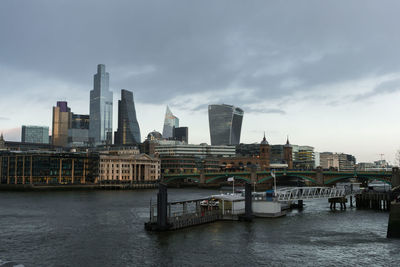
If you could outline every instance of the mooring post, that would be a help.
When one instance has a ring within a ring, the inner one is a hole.
[[[245,186],[245,220],[247,221],[251,221],[253,217],[252,208],[252,194],[251,185],[250,183],[246,183]]]
[[[157,225],[159,230],[165,230],[168,228],[167,211],[168,200],[167,199],[167,187],[165,184],[161,183],[159,185],[159,191],[157,197]]]
[[[394,200],[391,204],[390,211],[388,226],[387,235],[388,238],[400,238],[400,202],[396,202]]]

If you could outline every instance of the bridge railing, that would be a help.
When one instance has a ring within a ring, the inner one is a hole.
[[[345,189],[332,188],[324,187],[298,187],[296,188],[288,188],[280,189],[276,191],[276,197],[278,201],[303,200],[310,199],[330,198],[341,197],[345,196]]]

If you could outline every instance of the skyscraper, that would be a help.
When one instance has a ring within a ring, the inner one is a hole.
[[[39,143],[48,144],[49,142],[49,127],[45,126],[27,126],[23,125],[22,127],[21,136],[21,141],[25,143]]]
[[[137,144],[141,142],[140,130],[136,115],[135,107],[133,97],[133,93],[127,90],[123,89],[121,91],[121,100],[118,101],[118,128],[115,134],[115,138],[114,143],[119,145],[128,144]]]
[[[97,72],[94,76],[94,88],[90,92],[90,112],[89,135],[90,142],[95,144],[112,143],[112,122],[113,100],[113,95],[111,91],[109,91],[109,73],[105,72],[105,65],[99,64],[97,67]]]
[[[66,146],[68,142],[68,129],[70,128],[71,116],[71,112],[66,101],[58,101],[57,104],[53,109],[52,133],[52,144],[56,146]]]
[[[163,129],[163,138],[167,138],[165,139],[172,138],[173,136],[173,127],[178,128],[179,126],[179,119],[175,116],[173,115],[168,106],[167,105],[166,111]]]
[[[210,131],[211,145],[236,145],[240,143],[241,127],[244,113],[242,109],[231,105],[221,104],[208,105],[209,123]]]
[[[173,139],[176,140],[184,142],[187,144],[188,142],[188,127],[173,127]]]

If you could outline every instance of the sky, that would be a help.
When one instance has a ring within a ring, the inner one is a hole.
[[[189,143],[210,143],[207,108],[209,104],[232,104],[244,110],[241,138],[242,143],[260,142],[264,132],[270,144],[283,144],[288,134],[291,144],[312,145],[318,152],[329,151],[353,154],[359,163],[383,158],[394,164],[396,151],[400,148],[399,100],[400,96],[400,66],[399,1],[340,0],[330,1],[205,0],[199,1],[175,0],[118,0],[114,1],[92,0],[80,1],[76,0],[0,0],[0,129],[6,140],[20,140],[21,125],[45,125],[51,128],[52,108],[58,100],[66,100],[74,113],[89,114],[89,92],[93,87],[93,78],[97,64],[105,64],[110,76],[110,88],[114,93],[114,132],[117,127],[117,104],[121,89],[133,90],[137,115],[143,140],[152,129],[162,132],[166,104],[180,120],[180,125],[189,127]]]

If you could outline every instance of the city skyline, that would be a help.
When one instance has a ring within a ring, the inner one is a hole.
[[[228,10],[220,3],[212,3],[214,12],[210,12],[207,4],[180,5],[180,13],[173,13],[178,4],[167,5],[159,3],[161,11],[147,23],[138,23],[154,11],[148,4],[126,3],[113,6],[109,22],[90,16],[91,5],[80,3],[63,4],[51,3],[39,10],[26,1],[26,8],[20,9],[7,0],[1,3],[0,27],[5,36],[0,57],[1,94],[0,130],[8,140],[20,140],[20,126],[24,124],[51,125],[51,108],[55,101],[66,100],[73,110],[81,114],[89,114],[88,99],[92,83],[91,76],[95,65],[103,62],[111,73],[110,88],[115,94],[122,88],[134,89],[138,119],[144,135],[156,128],[159,132],[165,105],[169,105],[190,130],[191,143],[210,143],[206,106],[211,103],[227,103],[244,108],[246,115],[242,128],[241,143],[257,143],[265,130],[270,143],[284,143],[288,133],[293,143],[313,145],[317,151],[345,152],[355,155],[359,161],[371,161],[380,159],[380,153],[391,163],[400,144],[397,138],[400,130],[397,126],[400,72],[397,31],[395,26],[399,20],[395,12],[399,7],[399,2],[388,5],[365,1],[355,1],[344,6],[338,3],[320,3],[311,1],[313,5],[293,7],[301,4],[291,3],[289,8],[283,3],[255,3],[250,6],[231,1]],[[96,8],[100,14],[109,14],[108,6],[100,1]],[[75,10],[76,23],[61,24]],[[104,27],[114,34],[113,38],[104,38]],[[117,114],[117,99],[114,98],[113,113]],[[133,33],[134,39],[126,37],[126,29]],[[162,31],[152,34],[153,27],[161,27]],[[79,23],[89,17],[90,24]],[[207,25],[203,25],[205,15],[209,18]],[[117,119],[114,115],[112,124],[117,125]],[[39,32],[46,38],[37,38]],[[58,11],[59,17],[51,16]]]

